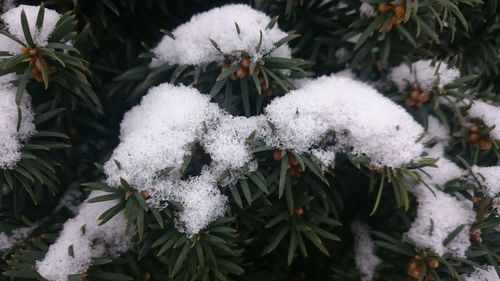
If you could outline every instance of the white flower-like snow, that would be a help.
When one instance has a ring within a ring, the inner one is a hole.
[[[38,6],[21,5],[11,9],[2,15],[2,20],[6,23],[7,31],[20,41],[26,43],[26,42],[21,22],[21,13],[24,9],[33,40],[37,46],[42,46],[46,45],[50,35],[54,29],[56,24],[60,18],[60,14],[53,10],[49,9],[45,9],[43,24],[40,29],[36,27],[36,21],[40,7]],[[12,54],[19,54],[21,51],[21,45],[8,37],[4,35],[0,34],[0,50],[8,52]]]
[[[325,166],[333,164],[336,153],[349,152],[367,155],[374,165],[398,167],[418,158],[422,152],[422,144],[415,143],[423,129],[404,110],[368,86],[348,78],[336,77],[324,77],[303,83],[302,88],[274,101],[265,109],[266,114],[247,118],[231,116],[210,101],[208,95],[203,95],[194,88],[164,84],[151,89],[138,106],[126,113],[121,125],[120,143],[104,167],[109,185],[118,186],[122,177],[139,191],[147,191],[150,196],[147,203],[156,208],[165,208],[169,202],[174,202],[181,206],[177,219],[178,229],[190,235],[196,234],[211,222],[223,215],[226,209],[227,198],[221,194],[219,187],[229,186],[258,167],[246,139],[254,132],[254,137],[276,147],[293,150],[299,153],[310,152]],[[191,155],[194,145],[199,145],[210,158],[211,162],[203,167],[199,175],[183,178],[182,166]],[[274,131],[269,125],[269,121],[275,126]],[[336,132],[335,138],[330,134]]]
[[[401,107],[397,105],[371,87],[367,85],[345,77],[325,76],[302,84],[302,87],[274,100],[265,109],[267,120],[275,126],[275,134],[267,137],[267,144],[286,149],[290,149],[300,153],[309,152],[316,148],[367,155],[375,166],[399,167],[416,159],[421,155],[423,146],[415,142],[423,132],[423,128]],[[335,142],[335,147],[328,145]]]
[[[402,92],[409,87],[413,88],[417,88],[425,91],[429,91],[436,86],[440,88],[455,81],[460,75],[459,69],[454,68],[450,68],[444,63],[435,62],[434,66],[432,60],[420,60],[410,65],[404,63],[392,69],[391,73],[389,75],[389,79],[393,81],[398,88],[399,91]]]
[[[264,119],[257,117],[233,117],[219,109],[218,105],[210,102],[208,96],[203,95],[193,88],[163,84],[150,90],[140,103],[126,114],[121,125],[120,145],[114,150],[112,157],[105,165],[105,171],[108,176],[107,182],[112,186],[119,186],[121,177],[125,179],[137,189],[141,191],[148,191],[151,197],[147,203],[160,209],[167,206],[168,202],[176,202],[182,206],[177,219],[178,229],[190,235],[197,233],[225,212],[227,198],[221,194],[218,185],[228,185],[235,182],[239,177],[257,167],[251,164],[253,158],[245,139],[255,132],[261,135]],[[191,147],[198,143],[210,157],[212,162],[198,175],[182,180],[181,168],[186,158],[192,154]],[[224,172],[229,172],[229,178],[218,183]],[[120,162],[120,168],[114,161]]]
[[[19,130],[17,130],[18,116],[18,111],[16,103],[16,95],[17,89],[7,81],[14,76],[9,75],[0,77],[0,169],[5,169],[12,168],[21,157],[22,142],[23,142],[36,133],[34,123],[33,125],[34,113],[31,107],[31,97],[26,93],[24,94],[20,104],[21,120]]]
[[[119,213],[103,225],[99,225],[98,217],[110,208],[117,204],[116,200],[93,203],[84,203],[80,206],[78,215],[74,218],[69,220],[64,224],[63,229],[55,243],[50,246],[45,257],[36,263],[36,270],[45,278],[51,281],[67,281],[69,275],[85,273],[91,264],[93,258],[101,257],[105,255],[109,255],[116,256],[127,251],[133,246],[131,233],[126,230],[126,221],[123,211]],[[91,198],[106,194],[99,191],[94,191],[88,196]],[[70,248],[74,249],[70,255]]]
[[[257,59],[269,53],[274,57],[291,58],[291,49],[285,44],[275,50],[275,43],[288,35],[276,26],[268,28],[271,18],[262,12],[252,9],[249,5],[237,4],[231,4],[212,9],[206,12],[193,16],[190,21],[177,27],[172,33],[175,39],[167,35],[162,40],[152,51],[156,56],[151,65],[157,66],[163,63],[185,65],[198,65],[211,62],[219,62],[222,58],[218,50],[211,44],[210,39],[217,43],[222,52],[229,53],[236,51],[246,51],[252,58]],[[260,48],[256,50],[261,38],[262,32],[262,39]],[[237,24],[241,33],[237,32],[236,24]]]
[[[475,176],[475,177],[479,182],[486,190],[491,197],[500,196],[500,166],[481,167],[477,166],[472,166],[471,171]],[[472,179],[470,180],[474,183]]]

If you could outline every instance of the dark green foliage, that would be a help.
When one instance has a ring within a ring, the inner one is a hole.
[[[363,80],[371,82],[382,93],[403,106],[409,93],[401,94],[386,77],[391,67],[421,59],[434,59],[460,68],[463,78],[443,89],[434,89],[430,101],[418,107],[405,107],[425,128],[429,116],[435,116],[450,128],[453,135],[446,153],[465,170],[474,165],[498,165],[500,161],[500,143],[493,140],[491,149],[481,149],[467,141],[469,122],[477,124],[486,137],[492,128],[467,116],[465,109],[458,106],[446,107],[438,102],[437,97],[461,99],[481,98],[499,102],[500,1],[494,0],[391,1],[391,10],[371,18],[359,14],[360,1],[282,0],[242,1],[267,12],[279,26],[291,34],[275,44],[289,44],[293,50],[292,59],[265,57],[251,62],[248,75],[237,77],[242,61],[249,55],[242,52],[223,54],[226,62],[195,66],[165,65],[153,69],[149,67],[153,54],[149,51],[165,34],[197,13],[227,3],[214,0],[164,1],[144,0],[54,1],[44,3],[47,7],[63,13],[46,47],[34,46],[29,29],[25,27],[26,53],[0,58],[0,74],[18,73],[18,103],[25,88],[32,97],[38,133],[24,145],[22,158],[14,168],[0,171],[0,231],[9,234],[18,227],[32,226],[34,231],[13,248],[4,252],[0,262],[1,280],[44,280],[33,268],[57,237],[63,223],[75,214],[64,208],[55,208],[63,193],[72,186],[81,185],[85,191],[100,190],[108,194],[89,200],[93,202],[115,200],[119,202],[99,217],[102,225],[122,210],[134,235],[135,247],[120,257],[95,258],[88,272],[70,276],[69,280],[361,280],[353,258],[353,236],[349,225],[356,220],[365,221],[372,227],[377,253],[383,261],[377,270],[380,280],[412,280],[407,271],[409,264],[417,262],[425,272],[419,280],[459,280],[459,274],[471,272],[474,266],[488,264],[497,266],[500,259],[500,237],[495,229],[500,220],[493,210],[493,199],[481,192],[479,183],[456,181],[447,184],[445,191],[473,201],[478,217],[472,229],[481,231],[480,240],[474,238],[466,258],[460,259],[416,250],[402,239],[414,218],[417,203],[408,191],[408,179],[426,184],[416,173],[423,167],[434,166],[436,159],[425,157],[400,169],[372,167],[366,157],[347,153],[338,156],[334,166],[322,171],[311,155],[278,150],[249,136],[247,141],[260,167],[222,192],[229,197],[229,210],[226,216],[192,237],[187,237],[176,229],[175,203],[162,210],[151,208],[146,204],[147,195],[136,191],[124,178],[117,188],[104,184],[100,163],[105,162],[118,141],[119,125],[124,113],[139,102],[151,87],[166,82],[194,86],[233,115],[251,116],[260,114],[270,99],[285,95],[294,88],[292,79],[333,73],[347,68],[353,70]],[[189,156],[182,169],[186,178],[196,173],[204,163]],[[398,5],[405,8],[397,23],[392,23]],[[441,266],[434,268],[428,266],[427,260],[437,260]],[[457,229],[444,242],[450,242],[461,229]],[[384,1],[370,0],[375,9]],[[340,58],[334,54],[341,48],[346,49]],[[347,40],[358,34],[358,41]],[[218,42],[207,43],[218,49]],[[7,34],[2,23],[2,33]]]

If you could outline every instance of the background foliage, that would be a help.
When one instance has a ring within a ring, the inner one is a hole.
[[[393,9],[373,17],[359,15],[360,1],[345,1],[295,0],[235,1],[257,6],[272,16],[279,16],[278,23],[283,30],[295,32],[301,36],[290,41],[294,59],[283,62],[267,62],[270,72],[275,72],[268,95],[258,95],[263,86],[249,77],[235,81],[224,79],[233,87],[217,84],[221,66],[212,64],[201,70],[185,66],[165,66],[152,70],[148,66],[151,59],[149,51],[168,31],[185,22],[194,14],[230,2],[221,0],[184,0],[180,1],[130,0],[62,1],[45,1],[45,6],[63,13],[72,20],[60,40],[74,39],[74,46],[64,53],[58,44],[40,53],[50,67],[56,67],[53,77],[43,71],[41,79],[31,76],[31,64],[20,58],[0,61],[0,73],[15,72],[20,73],[18,84],[25,85],[33,100],[39,133],[24,147],[23,158],[15,170],[0,172],[0,185],[5,186],[0,198],[0,232],[7,232],[22,226],[34,226],[34,232],[18,245],[3,254],[0,266],[2,280],[44,279],[33,270],[34,262],[42,257],[65,221],[74,214],[67,208],[55,208],[60,198],[70,190],[107,190],[122,201],[118,207],[102,216],[104,222],[123,208],[135,233],[136,247],[121,257],[95,259],[87,274],[71,276],[70,280],[359,280],[353,257],[353,237],[349,225],[356,219],[367,221],[372,228],[380,256],[384,261],[377,274],[380,280],[415,280],[408,276],[407,267],[419,257],[425,268],[428,260],[437,259],[441,266],[427,269],[430,275],[422,274],[420,280],[457,280],[458,274],[471,271],[475,264],[497,264],[500,259],[500,237],[493,229],[500,219],[492,215],[478,219],[476,229],[482,229],[480,240],[475,236],[467,259],[442,258],[419,252],[401,239],[415,216],[415,199],[407,193],[402,178],[413,173],[420,165],[431,165],[433,161],[425,158],[421,163],[396,171],[378,171],[371,169],[366,159],[345,155],[337,160],[334,172],[323,174],[308,156],[276,151],[257,141],[249,140],[259,160],[259,169],[228,191],[231,207],[228,215],[191,239],[176,231],[170,208],[160,212],[146,207],[142,195],[138,194],[124,181],[119,189],[112,189],[99,182],[104,177],[98,164],[106,161],[118,141],[119,124],[125,112],[137,103],[151,86],[168,81],[194,86],[204,92],[209,92],[219,104],[235,115],[256,115],[272,97],[283,95],[292,87],[290,78],[279,76],[279,68],[292,69],[294,77],[328,74],[350,68],[363,80],[370,82],[380,91],[402,105],[424,125],[430,112],[449,125],[454,135],[448,151],[464,169],[474,164],[497,165],[500,161],[500,144],[493,142],[491,149],[481,150],[463,137],[468,134],[463,122],[466,113],[443,108],[434,99],[418,107],[406,107],[405,98],[386,78],[391,67],[421,59],[442,60],[458,67],[466,78],[453,86],[460,91],[445,90],[441,95],[476,97],[499,102],[500,2],[495,0],[391,1],[388,5],[405,7],[402,15]],[[449,191],[457,191],[473,200],[465,191],[475,188],[457,181],[449,185]],[[491,209],[491,199],[475,200],[476,208]],[[85,193],[76,193],[75,201],[85,200]],[[69,68],[61,67],[54,55],[68,64]],[[186,174],[198,164],[189,162]],[[384,1],[369,0],[376,8]],[[383,185],[386,191],[377,199],[378,191]],[[360,33],[359,41],[347,40]],[[341,48],[345,50],[339,58],[335,52]],[[370,216],[377,200],[379,209]],[[390,183],[387,178],[387,173],[395,175]],[[37,5],[39,1],[18,1]]]

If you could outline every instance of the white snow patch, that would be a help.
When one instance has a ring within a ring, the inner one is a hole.
[[[496,140],[500,140],[500,107],[488,104],[482,101],[476,100],[471,104],[469,111],[469,117],[481,119],[488,127],[495,126],[495,127],[490,133],[491,137]]]
[[[366,17],[372,18],[370,17],[375,17],[377,16],[377,12],[371,4],[364,2],[363,2],[360,7],[359,10],[360,14]]]
[[[10,249],[30,235],[33,229],[33,227],[22,227],[20,228],[14,229],[10,235],[8,235],[5,233],[0,233],[0,251],[5,251]]]
[[[165,36],[153,51],[157,58],[152,62],[152,66],[157,66],[163,63],[186,65],[198,65],[211,62],[220,62],[223,58],[210,41],[210,39],[217,43],[222,52],[229,53],[236,51],[246,51],[255,61],[269,53],[274,57],[291,58],[291,50],[286,44],[276,49],[274,44],[289,34],[281,30],[276,25],[270,29],[266,27],[271,20],[269,16],[246,5],[240,4],[230,4],[192,16],[190,21],[177,27],[172,33],[175,39]],[[255,51],[260,39],[260,32],[262,32],[262,40],[260,49]],[[235,23],[240,27],[240,34],[238,34]]]
[[[6,77],[0,80],[0,169],[7,169],[12,168],[21,157],[22,142],[23,142],[36,133],[34,123],[33,125],[34,113],[31,107],[31,97],[25,92],[21,101],[20,107],[21,113],[21,121],[19,131],[17,130],[18,116],[18,112],[15,100],[17,89],[11,83],[6,83],[4,82],[10,80]]]
[[[413,243],[419,249],[428,249],[440,256],[447,254],[459,257],[465,257],[465,253],[470,246],[469,230],[475,219],[475,214],[471,202],[465,201],[461,201],[452,196],[437,189],[433,189],[435,196],[424,184],[419,184],[409,189],[417,198],[418,203],[417,216],[405,236],[405,239]],[[443,245],[443,241],[447,238],[449,234],[464,223],[466,225],[455,238],[447,245]]]
[[[39,6],[20,5],[18,7],[10,9],[1,16],[6,25],[8,32],[21,41],[25,43],[26,42],[21,22],[21,13],[24,9],[33,40],[37,46],[46,46],[48,39],[61,15],[53,10],[45,8],[45,11],[43,23],[39,30],[36,26],[36,21],[39,10]],[[8,37],[0,34],[0,50],[7,51],[12,54],[19,54],[22,46]]]
[[[105,201],[96,203],[83,203],[80,208],[79,213],[75,218],[70,219],[65,223],[62,231],[55,243],[51,245],[45,257],[36,263],[36,270],[45,278],[51,281],[66,281],[69,275],[85,273],[91,264],[92,258],[101,257],[107,255],[116,256],[127,251],[133,246],[131,233],[127,232],[126,227],[126,221],[123,211],[119,213],[103,225],[98,225],[98,217],[110,208],[118,203],[115,201]],[[107,193],[98,191],[93,191],[88,197],[90,198],[103,195]],[[69,249],[72,245],[74,255],[71,257]]]
[[[389,75],[389,79],[393,81],[401,92],[408,88],[417,88],[421,90],[428,91],[432,90],[436,86],[440,88],[451,83],[458,78],[459,78],[460,74],[459,70],[455,68],[450,68],[443,62],[441,63],[437,62],[432,66],[432,60],[420,60],[410,65],[404,63],[392,69],[391,73]]]
[[[500,281],[500,278],[497,272],[494,267],[495,266],[487,266],[483,268],[476,268],[476,270],[472,273],[468,275],[462,275],[461,277],[463,281]]]
[[[233,117],[224,112],[215,104],[210,102],[208,96],[200,94],[196,89],[182,86],[173,86],[169,84],[163,84],[150,90],[140,103],[126,114],[121,125],[120,143],[113,153],[112,157],[104,166],[108,184],[118,186],[122,177],[139,191],[147,191],[150,195],[148,202],[151,206],[161,209],[166,207],[169,202],[175,202],[181,206],[177,220],[178,229],[190,235],[196,234],[210,223],[223,215],[226,209],[227,198],[220,193],[218,185],[225,186],[235,183],[242,175],[257,169],[246,140],[254,131],[256,138],[265,133],[265,121],[263,117]],[[192,154],[191,147],[196,144],[200,145],[213,161],[204,168],[200,175],[183,180],[181,168],[186,158]],[[229,177],[220,179],[227,171]],[[120,169],[114,160],[120,163]]]
[[[373,280],[373,276],[377,266],[381,263],[380,258],[376,255],[374,250],[375,246],[373,241],[370,236],[370,231],[369,226],[363,223],[357,222],[351,223],[351,228],[354,235],[355,242],[354,247],[354,252],[355,256],[356,266],[360,273],[361,281],[369,281]]]
[[[266,142],[271,145],[286,149],[290,149],[300,153],[308,152],[312,149],[328,146],[330,142],[335,142],[340,149],[358,154],[364,154],[369,157],[374,165],[393,167],[399,167],[420,157],[424,146],[415,142],[423,132],[422,128],[405,110],[388,99],[369,86],[345,77],[325,76],[305,84],[299,89],[295,90],[284,96],[273,100],[265,109],[267,119],[275,126],[276,134],[267,137]]]
[[[482,186],[485,186],[486,190],[491,197],[500,196],[500,166],[481,167],[477,166],[472,166],[471,171],[475,176]]]

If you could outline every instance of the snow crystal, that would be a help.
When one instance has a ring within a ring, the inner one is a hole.
[[[170,199],[181,204],[182,209],[178,215],[176,228],[190,236],[197,233],[209,225],[209,223],[224,215],[227,205],[227,198],[216,188],[217,184],[217,180],[212,172],[204,171],[199,177],[193,177],[186,181],[180,181],[174,188],[178,190],[171,192],[174,198]]]
[[[20,109],[22,116],[19,131],[17,130],[18,116],[18,112],[15,100],[17,89],[11,84],[4,82],[8,80],[7,78],[2,78],[0,85],[0,169],[7,169],[12,168],[21,156],[22,142],[26,140],[35,133],[35,127],[33,123],[34,115],[31,106],[31,97],[26,93],[24,94],[20,105]]]
[[[476,270],[472,273],[468,275],[462,275],[461,277],[463,281],[500,281],[500,278],[494,266],[488,266],[483,269],[484,268],[476,268]]]
[[[2,18],[6,25],[8,32],[21,41],[26,43],[21,22],[21,13],[24,9],[28,22],[28,23],[33,40],[37,46],[42,46],[46,45],[49,37],[61,15],[50,9],[45,9],[43,24],[39,30],[36,26],[36,21],[39,10],[39,6],[20,5],[20,6],[9,10],[2,15]],[[0,50],[15,54],[19,54],[22,46],[11,39],[3,35],[0,35]]]
[[[436,63],[432,66],[432,60],[420,60],[408,66],[408,65],[404,63],[392,69],[391,73],[389,75],[389,79],[395,83],[401,93],[402,92],[409,87],[413,88],[417,88],[421,90],[428,91],[432,90],[436,85],[441,88],[459,78],[460,74],[459,70],[455,68],[450,68],[444,63]]]
[[[350,69],[344,69],[344,70],[337,72],[334,75],[336,76],[349,78],[354,79],[356,78],[356,74]]]
[[[426,182],[427,184],[436,186],[437,187],[441,187],[445,185],[450,180],[459,178],[463,175],[464,171],[460,168],[453,162],[445,158],[440,158],[436,163],[436,167],[425,167],[421,169],[425,172],[421,176],[422,180]]]
[[[422,152],[423,145],[415,143],[423,131],[422,127],[402,108],[380,94],[374,89],[367,85],[345,77],[325,76],[308,83],[284,96],[273,100],[265,109],[267,119],[275,126],[275,135],[267,136],[266,142],[270,145],[292,150],[301,153],[323,146],[328,146],[328,142],[334,142],[341,148],[357,154],[364,154],[369,157],[374,165],[393,167],[399,167],[419,157]]]
[[[471,172],[474,173],[475,177],[480,183],[480,184],[486,188],[486,190],[491,197],[494,197],[500,195],[500,166],[481,167],[475,166],[471,166]]]
[[[11,234],[12,235],[8,235],[5,233],[0,233],[0,251],[5,251],[10,249],[20,242],[22,240],[29,236],[33,229],[33,227],[22,227],[20,228],[14,229]]]
[[[328,167],[332,166],[335,162],[336,156],[335,150],[334,148],[329,150],[325,149],[313,149],[311,150],[311,154],[318,160],[323,167]]]
[[[169,84],[162,84],[149,90],[148,94],[144,96],[140,104],[126,113],[121,124],[120,143],[113,153],[110,160],[104,165],[108,184],[115,186],[120,185],[120,178],[124,178],[131,184],[140,188],[150,186],[159,176],[164,169],[170,170],[168,174],[179,174],[184,160],[191,152],[190,146],[201,140],[201,136],[209,122],[220,116],[220,110],[216,104],[210,103],[208,96],[202,95],[195,89],[182,86],[177,87]],[[120,162],[121,168],[117,166],[114,160]]]
[[[368,17],[375,17],[377,16],[377,12],[371,4],[364,2],[363,2],[360,7],[359,10],[360,14],[365,16]]]
[[[354,235],[355,242],[354,249],[356,265],[360,273],[361,277],[361,281],[369,281],[373,280],[373,275],[377,266],[379,265],[381,261],[380,258],[375,255],[375,246],[370,236],[370,230],[368,225],[359,222],[355,222],[351,224],[351,228]]]
[[[426,140],[434,140],[446,146],[448,143],[450,139],[450,134],[448,128],[436,118],[433,116],[429,116],[428,121],[427,132],[426,130],[427,136]]]
[[[126,221],[123,211],[119,213],[103,225],[98,225],[98,217],[110,208],[118,203],[115,201],[106,201],[95,203],[83,203],[80,208],[79,213],[75,218],[70,219],[66,222],[60,235],[56,242],[50,246],[46,255],[42,260],[37,261],[36,266],[36,270],[45,278],[51,281],[66,281],[69,275],[85,273],[91,264],[93,258],[109,255],[116,256],[127,251],[133,246],[132,241],[132,235],[126,231]],[[88,196],[91,198],[107,194],[99,191],[94,191]],[[71,246],[73,250],[72,255],[70,251]]]
[[[493,139],[500,140],[500,107],[488,104],[482,101],[476,100],[471,105],[469,112],[469,117],[481,119],[488,127],[495,126],[495,127],[490,133]]]
[[[243,168],[246,164],[254,159],[245,140],[254,132],[257,138],[265,134],[265,120],[263,116],[253,117],[244,117],[238,116],[236,117],[227,115],[222,117],[214,128],[209,129],[202,142],[206,152],[210,155],[214,165],[220,170],[235,170]]]
[[[256,169],[255,163],[246,140],[254,131],[256,138],[266,133],[264,117],[233,117],[224,112],[215,104],[210,102],[208,96],[200,94],[197,90],[189,87],[163,84],[150,90],[140,103],[126,114],[121,125],[120,143],[113,153],[112,158],[104,165],[108,184],[118,186],[122,177],[140,191],[146,191],[151,195],[147,202],[152,206],[160,209],[166,207],[169,202],[175,202],[178,207],[177,228],[191,236],[206,227],[209,223],[222,216],[226,210],[227,198],[221,194],[218,185],[224,186],[233,183],[243,175]],[[193,153],[191,149],[193,145],[198,145],[210,156],[211,164],[204,166],[200,175],[195,175],[183,180],[181,168],[186,158]],[[226,171],[230,178],[218,183]]]
[[[428,249],[440,256],[447,254],[459,257],[465,257],[465,253],[470,246],[469,230],[471,225],[475,220],[475,214],[471,203],[467,201],[460,201],[454,197],[434,188],[434,195],[423,183],[410,188],[410,190],[417,198],[418,204],[417,215],[409,230],[406,234],[405,239],[411,242],[419,249]],[[443,245],[443,241],[447,238],[450,233],[463,224],[466,225],[453,240],[447,246]]]
[[[276,26],[270,29],[266,27],[271,20],[269,16],[246,5],[240,4],[230,4],[193,16],[190,21],[177,27],[173,32],[175,40],[169,36],[165,36],[153,51],[157,58],[153,61],[152,65],[157,66],[163,63],[176,64],[199,65],[205,63],[221,61],[222,57],[209,40],[215,41],[223,53],[229,53],[236,51],[246,51],[253,59],[258,59],[269,53],[274,57],[291,57],[291,51],[287,44],[275,49],[275,43],[288,35]],[[260,49],[256,52],[256,48],[259,43],[262,31],[262,40]],[[241,31],[238,35],[236,23]]]

